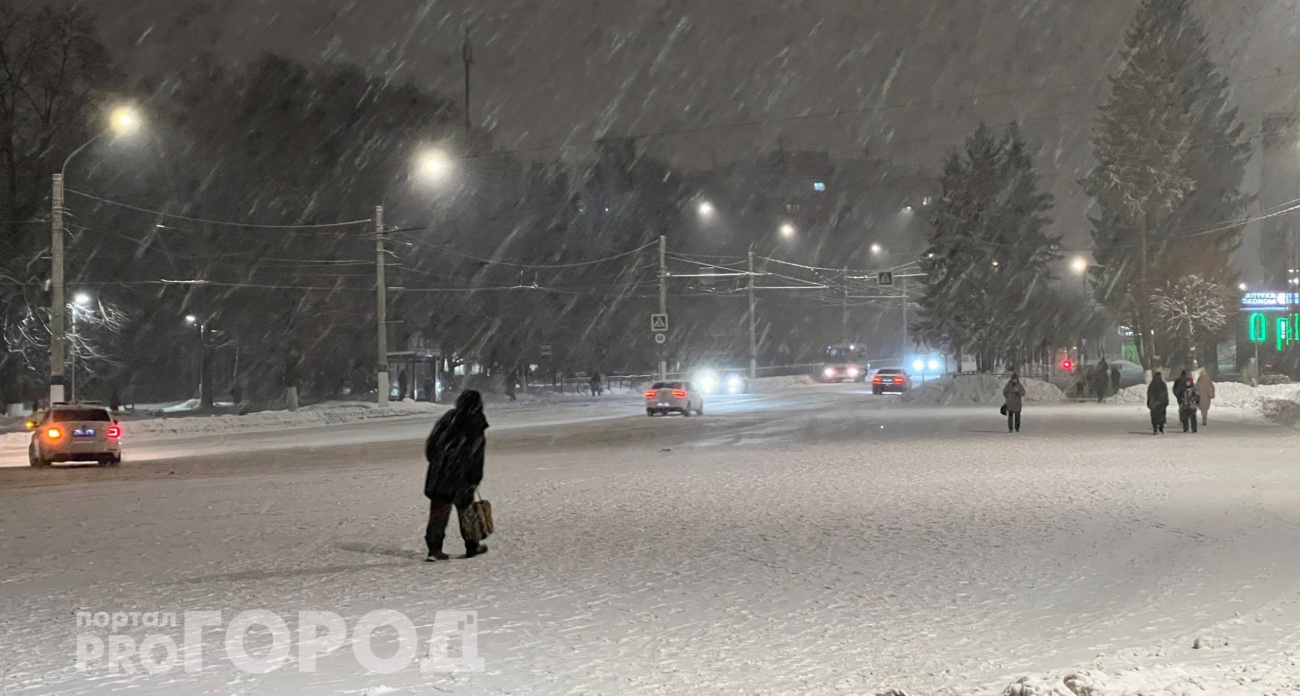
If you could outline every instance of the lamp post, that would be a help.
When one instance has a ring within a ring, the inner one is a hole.
[[[382,206],[377,206],[374,212],[376,264],[376,330],[377,344],[376,349],[377,405],[382,408],[388,407],[391,387],[388,371],[387,312],[387,288],[385,259],[386,255],[385,243],[384,210]],[[450,175],[452,167],[450,158],[442,150],[430,149],[419,154],[417,165],[418,178],[432,184],[440,183]]]
[[[214,397],[212,383],[211,356],[211,348],[208,336],[210,320],[200,318],[192,314],[185,317],[186,323],[197,326],[201,351],[199,369],[200,409],[214,409]]]
[[[51,318],[50,404],[65,401],[65,363],[67,336],[64,278],[64,231],[63,220],[64,198],[64,180],[67,168],[73,159],[91,145],[111,133],[128,135],[138,129],[141,121],[137,112],[129,107],[120,107],[111,114],[109,126],[76,149],[65,159],[58,173],[53,174],[51,204]]]

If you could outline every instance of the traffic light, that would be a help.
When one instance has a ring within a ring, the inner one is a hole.
[[[1070,359],[1066,359],[1061,362],[1061,366],[1064,371],[1068,372],[1072,370],[1074,366],[1074,364]]]

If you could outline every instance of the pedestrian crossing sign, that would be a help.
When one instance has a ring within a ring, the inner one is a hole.
[[[877,273],[878,287],[890,287],[894,286],[894,279],[892,271],[883,271]]]
[[[651,331],[657,333],[667,332],[669,326],[667,313],[657,313],[651,315]]]

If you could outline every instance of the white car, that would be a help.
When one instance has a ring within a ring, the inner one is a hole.
[[[107,408],[99,405],[74,403],[70,404],[56,404],[52,409],[28,422],[33,431],[29,447],[29,464],[35,468],[44,468],[55,462],[93,461],[102,466],[115,466],[121,462],[121,445],[122,429]]]
[[[667,415],[674,412],[679,413],[686,417],[693,415],[704,415],[704,402],[703,397],[695,388],[692,382],[686,381],[674,381],[672,382],[658,382],[645,392],[646,410],[648,416],[661,415]]]

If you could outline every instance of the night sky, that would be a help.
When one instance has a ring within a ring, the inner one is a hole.
[[[161,72],[203,49],[241,64],[270,49],[309,63],[340,60],[459,95],[461,89],[460,32],[471,22],[475,39],[475,121],[490,126],[499,145],[545,158],[567,143],[575,155],[598,134],[652,134],[686,130],[650,140],[652,149],[685,165],[702,166],[774,147],[780,137],[789,148],[825,149],[848,155],[869,148],[873,153],[935,170],[946,149],[959,142],[981,117],[998,124],[1018,117],[1040,145],[1045,185],[1058,196],[1057,225],[1070,237],[1083,235],[1085,200],[1075,182],[1090,164],[1087,139],[1096,107],[1109,95],[1103,79],[1117,64],[1117,51],[1138,0],[675,0],[602,2],[586,0],[95,0],[105,39],[124,64],[136,71]],[[1300,1],[1214,0],[1197,3],[1221,67],[1234,83],[1249,132],[1257,132],[1264,111],[1294,108],[1300,69],[1296,40]]]

